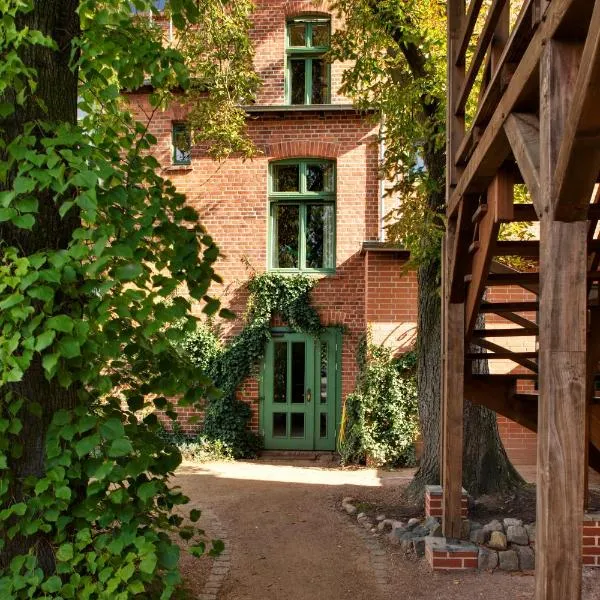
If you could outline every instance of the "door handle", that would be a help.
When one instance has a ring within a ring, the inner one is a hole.
[[[310,403],[312,399],[311,389],[309,388],[306,393],[306,399],[307,403]]]

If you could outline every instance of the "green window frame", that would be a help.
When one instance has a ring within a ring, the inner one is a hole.
[[[172,124],[172,161],[174,165],[191,165],[191,132],[188,124],[183,122],[176,122]]]
[[[292,105],[310,105],[329,104],[331,100],[331,71],[330,64],[326,62],[324,56],[330,49],[331,26],[330,19],[326,18],[307,17],[288,20],[286,27],[286,103]]]
[[[336,171],[334,162],[320,159],[294,159],[272,162],[269,166],[269,221],[268,268],[273,271],[296,273],[300,272],[335,273],[336,257]]]

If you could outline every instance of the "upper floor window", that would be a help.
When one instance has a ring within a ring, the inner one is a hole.
[[[332,162],[315,159],[279,161],[271,164],[269,182],[270,219],[269,228],[270,251],[269,267],[274,270],[293,271],[333,271],[335,267],[335,168]]]
[[[330,65],[324,60],[324,55],[330,48],[330,19],[312,17],[294,19],[287,22],[286,43],[287,64],[286,75],[286,95],[288,103],[297,105],[306,104],[326,104],[330,102]]]
[[[174,165],[187,165],[191,164],[191,133],[189,127],[186,123],[173,123],[172,128],[172,146],[173,150],[172,161]]]

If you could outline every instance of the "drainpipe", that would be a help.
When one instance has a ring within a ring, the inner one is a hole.
[[[379,241],[385,241],[384,219],[385,201],[385,182],[383,178],[380,178],[379,183]],[[379,147],[379,167],[382,164],[385,156],[385,143],[384,137],[385,128],[384,119],[383,115],[380,124]]]

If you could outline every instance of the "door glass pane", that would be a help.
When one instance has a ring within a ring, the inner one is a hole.
[[[311,104],[323,104],[328,102],[328,64],[322,59],[312,59],[312,93]]]
[[[291,413],[291,437],[304,437],[304,413]]]
[[[305,70],[305,59],[292,59],[291,62],[290,76],[291,94],[291,104],[305,104],[305,87],[306,83]]]
[[[285,403],[286,401],[287,364],[287,343],[276,342],[274,345],[273,383],[273,402],[278,403]]]
[[[334,170],[332,164],[309,164],[307,167],[307,191],[316,192],[324,191],[329,192],[334,191]]]
[[[312,47],[329,47],[329,23],[314,23],[312,26]]]
[[[299,205],[292,205],[282,204],[273,206],[274,214],[273,251],[273,268],[298,268],[299,246]]]
[[[327,403],[328,379],[328,345],[325,341],[321,343],[320,360],[320,403],[323,404]]]
[[[320,434],[319,434],[321,438],[326,438],[327,436],[327,413],[320,413]]]
[[[291,390],[291,403],[304,403],[305,377],[305,342],[292,342],[292,360],[291,369],[292,373]]]
[[[273,192],[294,192],[299,191],[299,164],[277,164],[273,166]]]
[[[285,437],[287,434],[287,413],[273,413],[273,437]]]
[[[299,23],[295,24],[289,24],[289,45],[296,47],[302,46],[306,46],[306,27],[305,23]]]
[[[323,268],[333,268],[334,240],[334,209],[333,205],[318,204],[307,204],[306,241],[306,267],[318,269]]]

